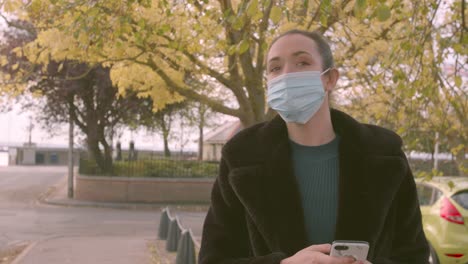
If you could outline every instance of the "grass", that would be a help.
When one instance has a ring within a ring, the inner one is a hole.
[[[18,245],[12,246],[0,251],[0,264],[9,264],[13,262],[23,251],[28,245],[29,244],[20,244]]]
[[[166,251],[165,246],[165,241],[161,240],[158,240],[151,242],[148,244],[148,248],[150,252],[151,256],[151,263],[154,264],[171,264],[175,263],[176,257],[176,253],[168,252]]]

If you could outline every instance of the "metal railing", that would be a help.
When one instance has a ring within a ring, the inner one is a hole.
[[[210,161],[200,161],[181,156],[168,158],[156,155],[140,155],[138,159],[113,161],[111,170],[104,173],[92,158],[86,153],[80,154],[79,173],[83,175],[89,175],[98,176],[103,175],[129,177],[152,177],[175,178],[213,178],[217,176],[219,168],[219,163]]]
[[[162,212],[158,232],[158,238],[162,240],[166,240],[166,250],[169,252],[176,252],[176,264],[196,264],[196,249],[199,250],[200,246],[194,238],[194,236],[191,230],[183,228],[177,216],[173,217],[170,212],[169,208],[165,208]]]

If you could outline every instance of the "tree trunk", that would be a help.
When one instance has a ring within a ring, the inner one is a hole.
[[[170,157],[171,155],[171,154],[168,143],[168,137],[169,137],[168,133],[164,132],[163,133],[164,150],[164,156],[166,157]]]
[[[199,118],[199,135],[198,154],[198,160],[201,161],[203,160],[203,151],[204,151],[203,147],[204,141],[204,137],[203,133],[204,133],[205,120],[205,116],[207,112],[207,108],[205,105],[201,104],[200,103],[198,108]]]
[[[198,153],[198,160],[201,161],[203,160],[203,144],[204,138],[203,133],[204,127],[202,123],[203,122],[200,122],[199,127],[199,136]]]
[[[107,142],[104,137],[104,139],[103,140],[102,138],[100,143],[103,145],[104,149],[104,168],[103,166],[105,174],[112,174],[113,170],[112,150],[112,148]]]
[[[88,134],[87,137],[87,145],[91,158],[91,160],[95,162],[101,172],[105,172],[105,164],[103,156],[99,148],[99,142],[96,138],[95,136]]]
[[[71,199],[74,197],[74,174],[73,176],[74,170],[74,154],[73,156],[74,148],[74,124],[72,110],[73,112],[74,95],[69,96],[69,138],[68,159],[68,188],[67,197]]]
[[[89,122],[88,124],[87,143],[89,152],[92,158],[96,163],[99,168],[101,173],[106,174],[110,174],[112,167],[112,158],[110,148],[106,142],[101,140],[104,135],[100,135],[99,130],[96,123]],[[100,141],[103,145],[104,149],[104,154],[100,149],[99,145]]]
[[[171,119],[171,113],[168,113],[169,122],[168,120],[166,123],[165,115],[164,114],[158,117],[159,119],[159,123],[160,129],[162,133],[164,146],[164,155],[165,157],[169,157],[171,156],[171,152],[169,148],[168,141],[169,136],[170,132],[171,122],[170,117]]]

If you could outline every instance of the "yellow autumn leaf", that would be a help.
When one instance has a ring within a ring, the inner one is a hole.
[[[282,17],[282,10],[281,8],[277,6],[273,6],[271,12],[270,17],[271,21],[275,24],[279,23]]]

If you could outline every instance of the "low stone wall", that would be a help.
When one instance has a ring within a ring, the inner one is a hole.
[[[135,178],[117,177],[89,176],[77,175],[75,183],[75,198],[79,200],[102,202],[135,202],[158,203],[186,202],[201,203],[209,202],[214,179],[196,179],[179,178],[175,179],[171,178]]]

